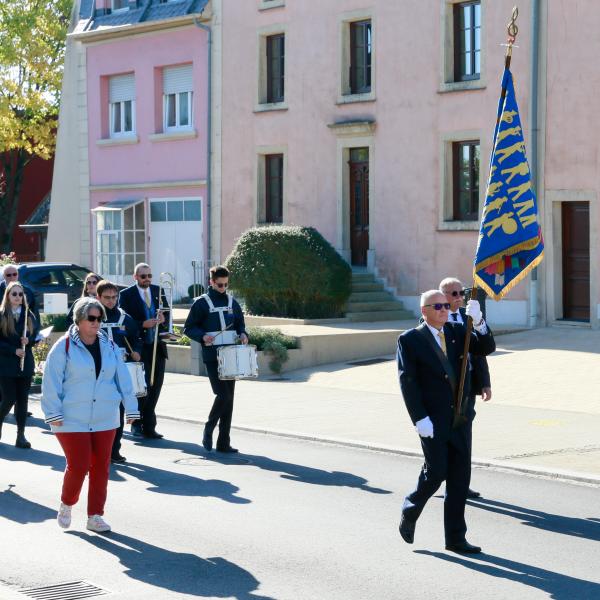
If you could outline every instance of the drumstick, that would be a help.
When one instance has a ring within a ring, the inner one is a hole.
[[[217,337],[223,333],[231,327],[232,327],[233,323],[230,324],[226,326],[226,327],[214,336],[212,342],[210,343],[214,343],[214,341]]]
[[[123,336],[124,340],[127,345],[131,355],[133,352],[133,350],[126,336]]]

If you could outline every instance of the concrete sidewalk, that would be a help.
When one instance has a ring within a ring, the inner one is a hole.
[[[498,349],[489,359],[493,388],[493,400],[487,403],[478,402],[474,433],[473,455],[475,464],[488,464],[591,482],[600,483],[600,332],[575,328],[547,328],[496,337]],[[234,427],[358,445],[420,455],[419,441],[406,412],[399,392],[395,362],[389,357],[381,362],[363,366],[341,363],[294,371],[279,380],[245,380],[237,383]],[[213,397],[207,377],[167,374],[158,409],[160,416],[202,423],[207,416]]]

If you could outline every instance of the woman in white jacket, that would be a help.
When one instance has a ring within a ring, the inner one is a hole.
[[[111,450],[115,432],[119,425],[119,405],[123,401],[128,424],[139,417],[136,398],[133,391],[131,379],[118,349],[99,329],[105,311],[100,302],[92,298],[81,298],[74,306],[74,323],[69,330],[52,348],[45,364],[42,388],[42,409],[65,454],[67,462],[63,483],[61,501],[57,519],[61,528],[68,528],[71,522],[71,508],[78,500],[85,477],[89,474],[87,529],[98,532],[110,531],[110,527],[103,519],[109,474]]]

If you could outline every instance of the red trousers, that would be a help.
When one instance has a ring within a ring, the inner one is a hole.
[[[88,516],[95,515],[103,515],[107,494],[107,489],[110,467],[110,460],[113,441],[116,429],[96,432],[84,432],[56,433],[57,438],[64,452],[67,461],[62,490],[61,501],[65,504],[71,506],[77,503],[86,476],[89,472],[89,481],[87,510]]]

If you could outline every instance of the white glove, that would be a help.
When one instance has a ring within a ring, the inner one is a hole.
[[[475,326],[479,325],[482,320],[482,314],[479,302],[476,300],[469,300],[466,306],[466,315],[471,317]]]
[[[428,416],[416,422],[415,427],[416,430],[419,435],[424,438],[429,437],[434,438],[434,433],[433,424]]]

